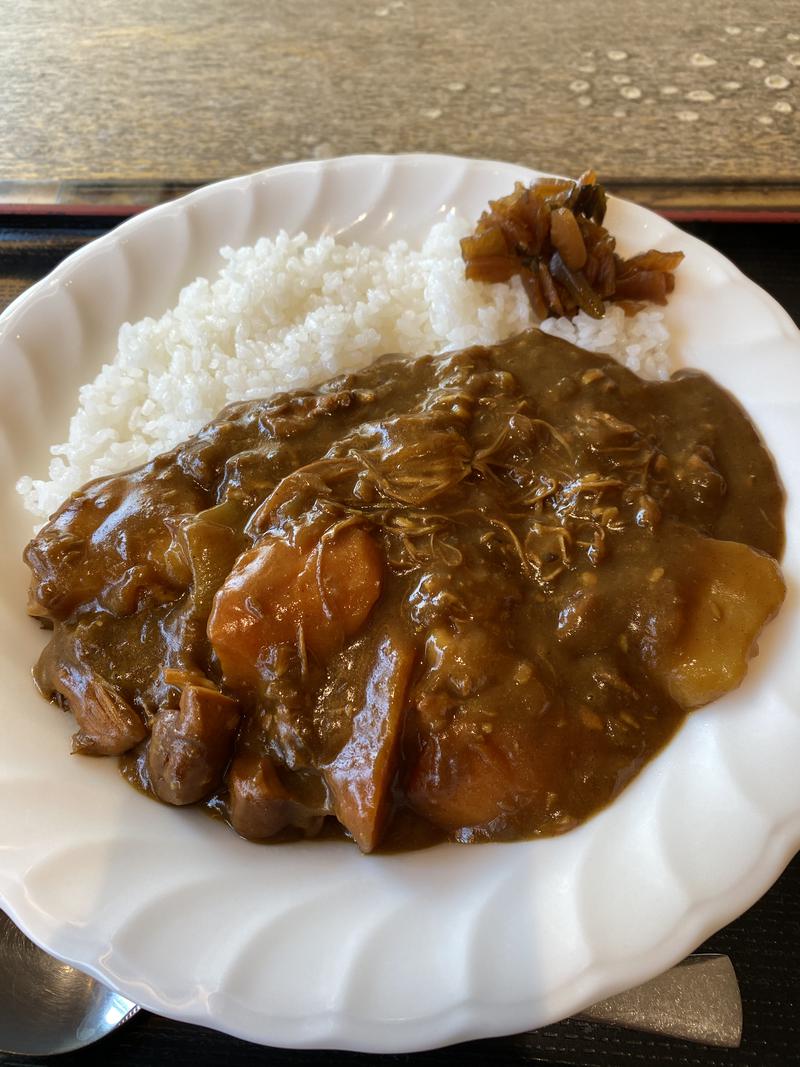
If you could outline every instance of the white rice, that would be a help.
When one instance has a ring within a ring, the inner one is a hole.
[[[279,389],[311,386],[335,374],[363,367],[383,352],[426,353],[497,342],[533,324],[528,301],[517,279],[510,284],[486,285],[465,281],[458,241],[472,228],[465,220],[452,216],[434,226],[419,251],[400,241],[385,250],[367,246],[337,244],[331,236],[311,241],[303,234],[260,239],[254,246],[222,250],[224,265],[213,282],[201,277],[181,291],[177,305],[156,320],[149,318],[121,327],[116,355],[79,394],[79,405],[70,425],[68,441],[52,447],[48,481],[22,477],[16,485],[29,511],[44,520],[73,492],[90,479],[140,465],[194,433],[228,402],[267,395]],[[603,321],[580,314],[573,320],[547,320],[541,328],[591,350],[608,353],[646,377],[665,377],[669,374],[668,335],[660,312],[647,310],[627,319],[619,307],[610,307]]]

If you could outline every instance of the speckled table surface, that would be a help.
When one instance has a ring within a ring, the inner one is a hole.
[[[109,0],[0,0],[0,59],[4,75],[0,127],[0,199],[7,203],[88,200],[149,203],[181,188],[295,159],[365,152],[443,152],[512,160],[568,174],[594,166],[611,186],[667,211],[748,210],[800,212],[800,5],[794,0],[678,0],[666,5],[637,0],[576,0],[547,6],[525,0],[254,0]]]

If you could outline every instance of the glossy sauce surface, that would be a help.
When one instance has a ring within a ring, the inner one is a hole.
[[[565,832],[608,803],[675,731],[686,713],[740,684],[759,632],[782,602],[783,495],[772,461],[738,404],[706,377],[689,373],[665,383],[645,382],[612,361],[532,330],[502,345],[419,359],[388,356],[363,372],[309,390],[231,406],[194,438],[137,471],[92,483],[69,500],[25,550],[33,575],[30,610],[55,628],[35,673],[42,691],[68,706],[77,719],[76,751],[122,756],[126,777],[171,804],[204,803],[256,841],[344,829],[362,849],[416,847],[436,839],[505,840]]]

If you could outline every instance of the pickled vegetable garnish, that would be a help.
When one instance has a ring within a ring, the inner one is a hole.
[[[682,253],[650,250],[626,259],[617,254],[615,238],[603,226],[607,205],[606,192],[591,170],[575,180],[555,178],[538,181],[527,187],[518,181],[512,194],[491,202],[478,221],[474,234],[460,241],[467,279],[495,283],[519,276],[534,311],[540,320],[553,316],[571,316],[581,309],[593,318],[603,318],[605,301],[665,304],[674,287],[674,273],[684,257]]]

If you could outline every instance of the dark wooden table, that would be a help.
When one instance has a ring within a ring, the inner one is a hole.
[[[299,1052],[259,1047],[220,1034],[143,1013],[99,1046],[58,1058],[62,1067],[86,1067],[110,1064],[133,1067],[227,1065],[290,1067],[355,1064],[455,1065],[546,1064],[582,1065],[645,1064],[781,1067],[800,1063],[800,860],[797,856],[773,888],[744,915],[711,937],[701,950],[730,954],[740,979],[744,1006],[744,1039],[740,1050],[714,1050],[671,1039],[645,1036],[626,1031],[569,1021],[532,1033],[437,1050],[425,1054],[380,1057],[338,1052]],[[116,219],[101,216],[57,215],[0,215],[0,307],[53,267],[64,255],[109,229]],[[741,224],[697,223],[687,227],[730,257],[752,278],[771,292],[800,323],[800,226],[788,224]],[[0,1054],[0,1065],[45,1062],[34,1059],[23,1060]]]
[[[3,88],[0,110],[0,200],[9,203],[149,203],[162,198],[165,188],[182,188],[298,159],[369,152],[441,152],[502,159],[573,175],[593,165],[611,187],[643,203],[674,211],[800,213],[800,5],[794,0],[673,0],[669,3],[581,0],[545,4],[522,0],[237,0],[6,0],[0,35]]]

